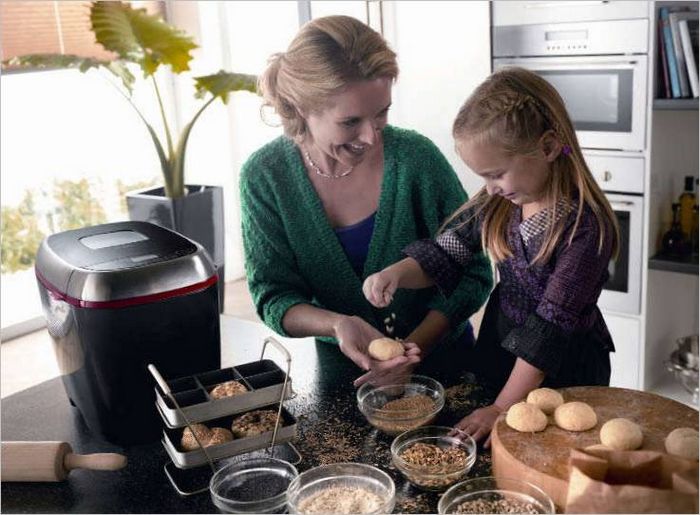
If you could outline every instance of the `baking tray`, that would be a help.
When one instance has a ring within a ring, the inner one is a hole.
[[[183,428],[164,428],[162,442],[175,467],[185,469],[207,464],[207,457],[201,449],[194,451],[181,451],[179,444],[182,436]],[[230,442],[205,448],[212,460],[216,460],[264,448],[272,444],[273,430],[255,436],[236,439]],[[294,439],[296,435],[297,419],[282,406],[281,415],[281,421],[276,435],[275,444],[285,443]],[[235,415],[230,415],[209,421],[206,426],[230,428]],[[277,412],[279,404],[264,406],[258,409],[269,409]]]
[[[155,387],[156,395],[156,405],[166,427],[171,429],[185,427],[187,423],[182,413],[191,423],[202,422],[248,411],[281,401],[285,378],[285,373],[274,361],[267,359],[244,364],[166,381],[183,412],[178,411],[170,399],[165,396],[159,387]],[[230,380],[237,380],[247,388],[248,392],[233,396],[214,400],[209,393],[215,386]],[[289,399],[293,394],[290,377],[287,382],[284,398]]]

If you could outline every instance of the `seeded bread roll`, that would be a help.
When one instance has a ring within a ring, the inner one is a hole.
[[[232,432],[225,428],[219,427],[211,427],[211,436],[209,440],[205,445],[205,447],[213,446],[218,445],[229,442],[235,440]]]
[[[181,446],[184,451],[191,451],[199,449],[199,445],[192,432],[189,427],[186,427],[183,432],[181,442]],[[195,423],[191,425],[197,437],[203,446],[207,446],[213,432],[204,424]]]
[[[272,410],[256,410],[244,414],[234,419],[232,425],[232,432],[236,438],[241,438],[253,436],[269,431],[273,430],[275,426],[277,416],[277,412]]]
[[[227,382],[219,384],[213,388],[210,392],[210,396],[214,399],[219,399],[232,396],[238,395],[247,392],[246,388],[240,381],[232,380]]]

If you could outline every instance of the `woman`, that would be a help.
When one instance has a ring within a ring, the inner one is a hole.
[[[340,350],[366,373],[355,382],[356,387],[366,381],[379,382],[385,376],[413,371],[421,357],[429,356],[417,371],[438,375],[448,363],[462,369],[466,366],[453,352],[460,351],[463,357],[474,341],[467,318],[483,304],[493,284],[489,261],[480,254],[449,301],[434,290],[400,292],[385,309],[375,309],[365,299],[361,290],[363,279],[400,258],[402,248],[415,239],[434,236],[444,218],[466,201],[466,195],[454,171],[433,143],[416,133],[387,125],[393,83],[398,74],[396,55],[377,32],[352,17],[332,16],[314,20],[303,26],[285,53],[273,55],[258,84],[267,104],[280,116],[285,134],[256,151],[245,164],[241,172],[242,224],[249,288],[261,319],[277,333],[294,337],[315,336],[320,340],[338,341]],[[405,355],[382,363],[371,359],[366,350],[371,340],[383,335],[380,330],[407,341]],[[431,351],[440,343],[440,353]]]

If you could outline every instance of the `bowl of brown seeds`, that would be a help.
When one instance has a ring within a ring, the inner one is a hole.
[[[477,448],[475,441],[467,433],[444,426],[427,426],[408,431],[395,438],[391,446],[392,463],[414,485],[425,490],[442,491],[461,479],[470,471],[476,460]]]
[[[357,391],[357,402],[360,410],[371,425],[384,432],[391,435],[397,435],[409,430],[432,423],[444,406],[445,400],[445,394],[443,386],[437,381],[429,377],[420,375],[407,376],[404,382],[398,382],[394,384],[374,385],[367,383],[363,384]]]
[[[438,507],[438,514],[490,514],[494,513],[509,514],[555,514],[555,507],[553,501],[543,490],[529,482],[517,479],[489,477],[481,477],[460,482],[448,489],[439,500]]]

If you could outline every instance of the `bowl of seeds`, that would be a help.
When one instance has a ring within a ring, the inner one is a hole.
[[[481,477],[460,482],[448,489],[438,501],[438,514],[482,514],[489,513],[546,514],[555,514],[555,507],[553,501],[542,489],[526,481],[516,479],[489,477]]]
[[[477,447],[473,438],[465,432],[442,426],[427,426],[407,431],[395,438],[391,446],[392,463],[413,485],[426,490],[439,491],[444,490],[461,479],[470,471],[476,460],[477,454]]]
[[[391,513],[395,504],[395,485],[390,476],[376,467],[359,463],[336,463],[314,467],[304,472],[295,478],[287,489],[287,502],[290,514],[380,514]]]
[[[373,385],[367,382],[357,390],[357,402],[360,410],[371,425],[390,435],[398,435],[406,431],[432,423],[445,404],[445,394],[443,386],[437,381],[429,377],[420,375],[407,376],[404,382],[396,382],[392,384]]]

